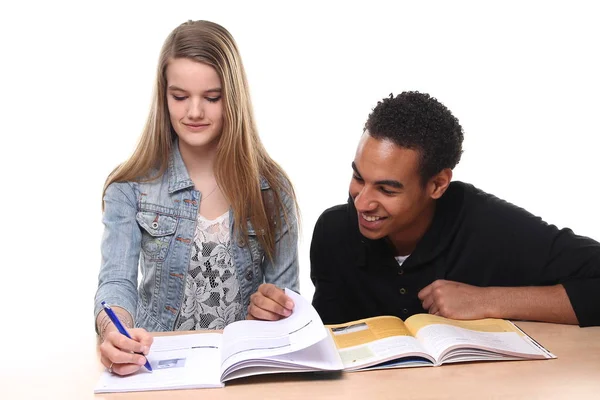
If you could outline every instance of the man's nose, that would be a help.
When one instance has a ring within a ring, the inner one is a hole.
[[[371,189],[365,186],[364,186],[359,193],[354,199],[355,208],[359,211],[373,211],[376,207],[376,203],[373,198]]]

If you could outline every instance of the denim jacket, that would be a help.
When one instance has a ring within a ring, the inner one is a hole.
[[[202,194],[194,188],[175,140],[167,170],[162,176],[151,182],[133,182],[113,183],[107,188],[104,198],[105,209],[103,215],[104,231],[101,247],[102,258],[97,292],[95,298],[95,316],[102,310],[101,301],[124,308],[134,317],[135,325],[150,331],[173,331],[183,299],[199,207]],[[281,288],[288,287],[298,292],[298,233],[294,202],[284,193],[280,193],[288,215],[289,225],[284,222],[282,209],[280,215],[273,263],[266,257],[250,221],[247,222],[249,237],[245,244],[239,240],[231,208],[229,212],[232,257],[240,286],[242,307],[246,313],[251,296],[262,282],[272,283]],[[266,180],[260,179],[261,191],[271,190]],[[138,264],[142,274],[138,288]]]

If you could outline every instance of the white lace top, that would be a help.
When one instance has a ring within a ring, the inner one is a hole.
[[[188,274],[186,280],[184,298],[175,326],[176,330],[222,329],[228,324],[242,318],[241,298],[238,281],[233,263],[229,230],[229,211],[214,220],[207,220],[198,213],[197,222]]]

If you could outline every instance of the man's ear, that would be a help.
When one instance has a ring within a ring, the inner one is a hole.
[[[428,183],[428,187],[429,195],[432,199],[436,200],[440,198],[444,194],[448,187],[451,181],[452,177],[452,171],[449,167],[441,171],[430,179]]]

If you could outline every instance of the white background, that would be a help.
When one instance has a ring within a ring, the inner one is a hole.
[[[107,173],[131,154],[146,119],[160,45],[171,30],[186,19],[208,19],[224,25],[237,40],[247,72],[261,138],[269,152],[289,174],[297,190],[303,218],[300,257],[301,292],[308,298],[312,298],[308,253],[313,226],[323,209],[346,201],[354,151],[369,112],[380,98],[406,90],[426,91],[441,101],[458,117],[465,131],[464,156],[455,171],[455,179],[466,181],[525,208],[549,222],[600,240],[598,206],[599,63],[600,16],[593,1],[413,2],[236,2],[199,1],[139,2],[22,2],[0,5],[0,103],[2,194],[0,198],[2,229],[0,297],[2,304],[2,343],[7,343],[9,363],[1,362],[1,375],[14,383],[31,374],[48,374],[38,386],[63,380],[65,364],[75,369],[84,354],[93,358],[93,300],[100,260],[101,192]]]

